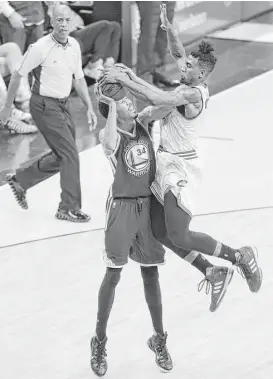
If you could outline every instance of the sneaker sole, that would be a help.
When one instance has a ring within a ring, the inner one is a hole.
[[[158,363],[156,359],[155,358],[155,362],[160,369],[160,371],[164,372],[162,373],[167,373],[172,372],[170,371],[174,368],[173,367],[169,370],[162,368]],[[148,340],[147,343],[148,346],[151,351],[155,354],[155,352],[152,347],[150,343],[150,340]]]
[[[102,377],[106,375],[107,371],[106,369],[106,372],[103,374],[99,374],[94,370],[92,366],[91,361],[90,360],[90,366],[93,373],[98,377]]]
[[[17,195],[17,191],[13,182],[11,178],[6,178],[7,182],[11,189],[15,199],[17,203],[22,209],[26,210],[28,209],[28,205],[26,200],[22,202],[19,199],[18,201]]]
[[[255,293],[259,292],[260,288],[261,288],[262,284],[263,277],[262,270],[259,265],[258,262],[259,253],[257,247],[254,245],[250,246],[248,246],[252,249],[254,257],[255,262],[260,273],[261,279],[261,284],[259,288],[257,289],[255,288],[254,290],[249,287],[251,292],[254,293]]]
[[[92,219],[90,218],[83,220],[76,219],[69,216],[65,215],[56,214],[55,217],[59,220],[67,221],[77,223],[86,223],[90,221]]]
[[[225,282],[224,283],[223,290],[216,307],[214,310],[210,310],[211,312],[215,312],[219,307],[227,291],[227,289],[233,277],[234,271],[235,270],[231,267],[229,267],[228,270]]]

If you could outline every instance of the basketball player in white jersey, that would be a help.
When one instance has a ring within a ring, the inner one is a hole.
[[[156,197],[152,207],[152,220],[154,236],[159,240],[167,236],[174,246],[185,249],[188,253],[184,259],[191,263],[205,274],[204,284],[207,280],[212,286],[211,311],[216,310],[221,302],[232,277],[233,272],[232,268],[214,266],[200,254],[200,253],[225,259],[238,267],[246,280],[251,292],[258,292],[262,283],[261,270],[258,265],[255,248],[248,246],[236,249],[227,246],[205,234],[190,231],[189,226],[195,206],[195,193],[201,178],[201,167],[198,148],[198,136],[206,111],[209,95],[206,80],[214,68],[217,59],[213,53],[214,49],[209,42],[202,41],[198,49],[194,51],[187,57],[184,49],[167,18],[165,7],[162,6],[161,15],[162,29],[166,30],[171,54],[175,59],[180,70],[180,79],[181,85],[171,92],[165,92],[147,83],[138,77],[128,68],[113,68],[104,72],[104,80],[112,81],[116,80],[124,85],[137,97],[154,105],[146,110],[150,115],[151,120],[160,119],[161,138],[157,156],[157,168],[155,181],[153,182],[152,189]]]

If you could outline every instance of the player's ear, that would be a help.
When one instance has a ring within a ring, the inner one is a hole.
[[[199,79],[200,79],[204,78],[206,74],[206,70],[204,69],[200,69],[199,74]]]

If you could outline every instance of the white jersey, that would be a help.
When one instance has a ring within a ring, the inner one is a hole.
[[[199,114],[194,119],[187,119],[185,115],[185,106],[180,106],[172,110],[165,118],[160,121],[160,142],[157,154],[157,168],[155,180],[152,185],[152,190],[159,200],[163,203],[165,193],[170,189],[177,198],[179,206],[191,215],[194,209],[194,204],[195,192],[201,180],[201,169],[198,144],[199,137],[199,131],[202,126],[204,116],[209,98],[208,88],[204,85],[194,87],[200,91],[202,99],[202,107]]]

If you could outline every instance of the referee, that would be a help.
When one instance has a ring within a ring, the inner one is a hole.
[[[75,222],[89,222],[90,217],[81,211],[81,192],[79,162],[79,157],[75,137],[75,127],[69,110],[68,99],[73,82],[75,89],[87,108],[87,118],[91,131],[96,127],[97,119],[93,109],[82,69],[81,52],[79,44],[75,39],[69,36],[71,21],[66,6],[56,5],[53,10],[51,20],[53,28],[53,33],[43,37],[29,47],[18,70],[12,76],[8,90],[6,104],[0,112],[0,122],[5,123],[11,113],[13,101],[21,80],[22,76],[26,76],[29,72],[33,72],[34,80],[30,102],[30,111],[35,122],[51,150],[50,152],[26,168],[17,170],[15,174],[8,174],[7,180],[19,205],[24,209],[28,208],[26,197],[26,191],[31,187],[59,172],[60,172],[61,200],[56,215],[57,219]]]

